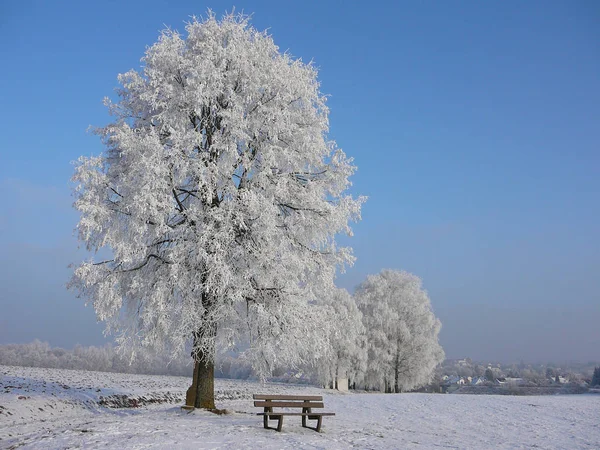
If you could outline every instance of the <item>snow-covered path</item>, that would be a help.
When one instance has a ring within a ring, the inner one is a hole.
[[[0,448],[116,448],[121,449],[214,448],[229,449],[280,448],[321,449],[374,448],[470,448],[474,449],[515,448],[600,449],[600,395],[529,397],[411,394],[394,395],[376,394],[340,394],[311,387],[272,385],[244,382],[217,380],[217,390],[235,392],[229,400],[223,397],[217,406],[231,409],[232,414],[219,416],[202,411],[187,414],[174,404],[153,405],[140,408],[114,409],[76,405],[51,417],[34,414],[35,406],[44,402],[48,406],[54,400],[56,410],[63,400],[49,399],[43,394],[30,391],[29,399],[19,400],[14,393],[0,394],[0,405],[13,410],[13,416],[0,414]],[[264,429],[250,398],[251,393],[268,391],[314,393],[318,392],[324,395],[326,410],[336,412],[336,417],[325,417],[322,434],[302,428],[298,417],[286,417],[282,433]],[[158,377],[159,382],[167,382],[171,377]],[[25,422],[16,418],[17,414],[24,414]],[[174,384],[182,383],[179,379],[173,378]],[[137,376],[123,375],[135,380]]]

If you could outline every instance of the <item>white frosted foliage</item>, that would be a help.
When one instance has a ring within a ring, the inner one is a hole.
[[[71,285],[94,305],[98,318],[106,322],[107,330],[118,333],[121,346],[131,349],[150,347],[180,353],[190,341],[203,357],[213,358],[216,343],[220,349],[235,347],[240,340],[251,343],[246,354],[263,374],[275,363],[296,364],[328,348],[319,323],[323,319],[310,301],[335,289],[333,281],[336,270],[354,262],[351,249],[336,246],[335,237],[338,233],[352,234],[348,222],[360,219],[361,198],[355,199],[346,193],[355,166],[333,141],[328,140],[328,109],[320,92],[316,68],[279,51],[271,37],[252,28],[245,16],[229,15],[218,21],[211,12],[205,20],[194,19],[186,27],[186,37],[168,29],[146,52],[141,71],[132,70],[119,76],[118,102],[105,101],[116,120],[98,131],[107,149],[101,156],[80,158],[75,169],[75,206],[81,213],[77,234],[91,252],[107,247],[112,255],[109,261],[87,261],[77,267]]]
[[[326,385],[339,377],[348,378],[351,383],[362,379],[366,366],[366,355],[365,330],[362,320],[362,315],[351,295],[344,289],[336,289],[328,296],[322,298],[320,303],[326,307],[324,314],[327,314],[329,323],[328,334],[330,349],[318,363],[318,374],[321,382]]]
[[[365,379],[367,387],[381,389],[411,390],[427,384],[431,379],[434,369],[444,358],[444,353],[438,342],[438,335],[441,324],[432,311],[430,301],[419,277],[404,271],[384,270],[376,275],[370,275],[358,288],[355,294],[357,304],[362,313],[367,335],[368,361],[368,368]]]

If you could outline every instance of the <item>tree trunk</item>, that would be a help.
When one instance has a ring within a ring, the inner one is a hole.
[[[214,396],[214,362],[213,358],[210,358],[205,361],[196,361],[195,364],[194,370],[197,374],[196,385],[196,396],[194,405],[196,408],[211,409],[215,409]]]
[[[215,409],[214,396],[214,362],[212,358],[207,361],[202,361],[199,357],[194,363],[193,379],[192,384],[188,389],[186,393],[186,406],[190,407],[208,409]]]
[[[215,323],[210,320],[208,312],[212,310],[214,302],[212,297],[208,293],[203,292],[201,298],[202,305],[204,310],[203,324],[194,334],[192,357],[194,358],[194,368],[192,384],[186,393],[186,406],[190,407],[208,409],[215,409],[214,396],[214,362],[215,352],[214,343],[217,333],[217,328]],[[206,284],[206,271],[202,271],[201,281],[203,286]],[[207,340],[210,348],[206,349]]]
[[[398,339],[396,352],[395,365],[395,376],[394,389],[395,393],[400,393],[401,390],[399,386],[399,381],[400,359],[400,347],[401,341],[399,337]]]
[[[396,359],[395,370],[395,374],[394,389],[395,393],[399,393],[400,392],[399,383],[399,356],[397,353]]]
[[[192,355],[194,359],[194,368],[192,385],[188,389],[186,393],[186,407],[192,408],[215,409],[214,396],[214,348],[212,348],[209,354],[202,350],[194,351]],[[198,331],[194,340],[195,347],[201,333],[209,333],[213,339],[216,335],[216,326],[209,326],[207,330]]]

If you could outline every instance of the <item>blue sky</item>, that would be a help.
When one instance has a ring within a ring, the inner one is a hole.
[[[190,15],[204,15],[208,7],[220,14],[232,7],[252,14],[255,28],[268,29],[281,49],[319,66],[323,92],[330,95],[331,136],[357,163],[352,192],[369,196],[353,238],[342,240],[354,247],[358,263],[339,279],[339,284],[352,290],[366,275],[387,268],[405,269],[421,276],[443,325],[441,340],[448,357],[469,357],[482,360],[600,361],[600,147],[600,4],[594,1],[396,2],[375,1],[239,2],[38,2],[24,0],[0,4],[0,120],[3,130],[0,146],[0,248],[0,343],[27,342],[37,338],[65,347],[103,344],[102,325],[96,324],[94,312],[64,288],[70,273],[67,265],[84,257],[72,235],[78,217],[70,205],[71,160],[103,151],[99,140],[86,129],[110,121],[101,99],[114,93],[117,74],[139,66],[145,47],[152,44],[165,25],[182,31]]]

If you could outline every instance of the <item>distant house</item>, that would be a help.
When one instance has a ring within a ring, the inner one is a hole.
[[[450,376],[445,380],[445,384],[451,385],[452,384],[460,384],[460,380],[462,379],[457,376]],[[463,379],[463,383],[464,385],[464,381]]]
[[[471,385],[479,385],[484,383],[487,381],[485,377],[476,377],[471,380]]]

